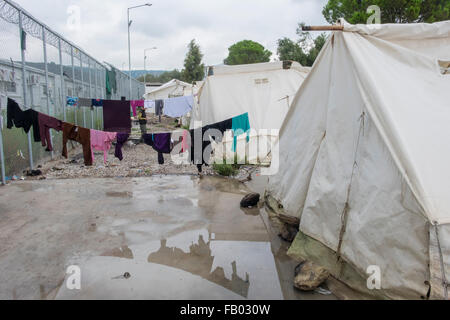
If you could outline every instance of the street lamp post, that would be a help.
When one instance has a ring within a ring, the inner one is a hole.
[[[129,63],[129,98],[131,101],[132,97],[132,88],[131,69],[131,58],[130,39],[130,27],[132,23],[132,21],[130,21],[130,10],[133,9],[146,6],[152,6],[152,4],[148,3],[145,4],[128,8],[127,11],[128,32],[128,43]]]
[[[147,76],[146,71],[146,58],[147,60],[146,52],[150,50],[155,50],[158,48],[156,47],[151,47],[153,48],[148,48],[144,50],[144,86],[146,91],[146,74]]]

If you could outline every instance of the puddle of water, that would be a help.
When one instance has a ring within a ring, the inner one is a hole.
[[[18,231],[9,233],[11,239],[5,238],[5,253],[9,258],[0,260],[0,268],[5,271],[0,277],[0,282],[5,286],[0,291],[0,297],[6,297],[18,287],[17,298],[38,297],[60,285],[55,294],[56,299],[254,299],[283,299],[284,295],[277,269],[277,263],[271,249],[271,239],[257,208],[242,210],[239,205],[242,197],[250,191],[246,186],[235,181],[216,177],[164,176],[148,178],[122,179],[93,179],[33,182],[29,198],[35,198],[33,191],[46,189],[53,192],[40,193],[40,201],[33,207],[28,204],[28,191],[22,203],[5,207],[11,217],[10,225],[15,225],[26,217],[36,219],[34,223],[20,224]],[[61,279],[69,265],[78,265],[81,269],[81,290],[69,290]],[[45,246],[36,246],[32,256],[24,254],[21,248],[27,248],[36,243],[45,243]],[[25,265],[27,272],[19,272],[18,265]],[[9,231],[7,227],[0,222],[0,230]],[[42,290],[42,281],[47,283]]]
[[[283,299],[274,259],[269,242],[219,241],[211,239],[207,229],[194,232],[186,232],[170,238],[129,247],[116,249],[99,257],[90,258],[80,264],[83,276],[80,291],[69,291],[63,286],[58,293],[56,299],[96,299],[100,298],[115,299],[248,299]],[[128,273],[130,276],[127,280],[123,275]]]
[[[133,198],[133,194],[130,192],[106,192],[106,196],[114,198]]]

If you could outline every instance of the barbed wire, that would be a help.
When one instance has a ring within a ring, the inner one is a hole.
[[[91,64],[92,69],[97,65],[103,70],[107,70],[108,68],[112,68],[128,77],[128,75],[124,73],[109,63],[101,63],[88,55],[65,39],[58,35],[26,13],[22,11],[22,29],[29,35],[43,41],[45,31],[45,40],[46,44],[50,45],[59,50],[60,42],[61,40],[61,51],[69,55],[72,55],[72,49],[75,58],[79,60],[81,51],[81,60],[84,66]],[[19,14],[20,11],[9,3],[4,0],[0,0],[0,19],[2,19],[9,23],[19,25],[20,21]],[[134,83],[138,84],[140,82],[135,79],[132,79]]]

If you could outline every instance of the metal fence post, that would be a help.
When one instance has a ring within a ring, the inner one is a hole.
[[[95,63],[95,86],[96,98],[99,99],[101,98],[99,93],[98,92],[99,88],[98,87],[98,82],[99,72],[98,65],[99,64]],[[101,130],[100,129],[98,126],[98,109],[96,106],[95,111],[95,127],[97,130]]]
[[[63,106],[63,118],[65,122],[67,120],[66,111],[66,105],[67,105],[65,96],[64,79],[63,69],[62,52],[61,40],[60,38],[58,39],[59,55],[60,70],[61,84],[61,99]]]
[[[46,64],[48,63],[47,58],[46,36],[46,31],[45,27],[42,27],[43,41],[44,64],[45,74],[45,79],[47,91],[46,93],[47,113],[51,116],[50,104],[49,89],[49,88],[48,65]],[[50,131],[50,141],[53,145],[53,138],[51,130]],[[51,159],[55,158],[54,157],[54,153],[55,152],[51,151]]]
[[[22,71],[23,97],[24,107],[27,107],[27,83],[26,78],[25,53],[25,49],[22,45],[21,50],[22,67]],[[29,158],[30,170],[34,170],[33,159],[32,149],[31,134],[31,128],[27,135],[28,141],[28,146]],[[19,10],[19,27],[20,37],[21,41],[25,42],[24,36],[22,11]],[[32,106],[29,107],[32,108]]]
[[[82,91],[84,95],[84,74],[83,69],[82,54],[80,50],[80,61],[81,77],[81,81]],[[83,127],[87,128],[86,127],[86,125],[85,108],[83,107],[79,107],[82,108],[83,116]]]
[[[71,58],[72,70],[73,88],[74,95],[76,94],[77,97],[80,97],[79,92],[76,91],[76,87],[75,70],[74,61],[73,46],[71,46]],[[74,120],[76,125],[78,124],[77,117],[77,110],[78,106],[74,108]]]
[[[92,72],[91,63],[91,59],[88,59],[89,75],[89,94],[91,99],[93,97],[92,92],[92,78],[91,74]],[[92,107],[90,111],[91,113],[91,129],[94,129],[94,113]]]
[[[0,127],[0,152],[1,170],[1,174],[2,184],[5,185],[6,185],[5,166],[5,161],[3,145],[3,139],[1,125]]]

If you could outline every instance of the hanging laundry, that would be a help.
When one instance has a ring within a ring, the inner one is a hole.
[[[150,146],[156,151],[158,152],[158,162],[160,165],[164,164],[164,159],[163,154],[170,154],[172,150],[172,138],[171,140],[172,134],[170,133],[159,133],[157,134],[147,134],[143,135],[143,139],[146,144]]]
[[[70,140],[78,142],[82,145],[83,149],[84,162],[86,166],[92,166],[93,162],[92,157],[91,145],[90,134],[90,130],[85,128],[79,127],[75,125],[69,123],[63,122],[63,149],[62,154],[66,159],[68,158],[67,143]]]
[[[116,72],[114,68],[113,67],[111,71],[107,70],[106,71],[106,94],[109,95],[110,95],[117,92],[117,81]]]
[[[235,117],[232,120],[232,128],[234,136],[234,139],[232,149],[233,152],[236,152],[237,142],[237,137],[243,134],[247,134],[247,142],[251,141],[250,140],[249,135],[250,128],[250,124],[249,120],[248,113],[245,113],[245,114]]]
[[[83,98],[79,98],[78,101],[78,106],[81,107],[92,107],[92,99]]]
[[[38,118],[41,138],[43,147],[47,147],[46,151],[53,151],[53,147],[51,141],[50,129],[53,129],[57,131],[61,131],[63,129],[62,126],[62,121],[59,120],[55,118],[42,113],[38,113]]]
[[[191,111],[194,104],[194,101],[193,96],[184,96],[180,97],[172,98],[164,100],[164,115],[165,115],[172,118],[179,118],[185,115]]]
[[[117,133],[107,132],[91,129],[90,132],[90,137],[92,160],[93,161],[95,160],[94,155],[94,150],[99,151],[103,151],[104,155],[104,163],[107,164],[107,155],[111,147],[112,142],[116,139],[117,135]]]
[[[128,141],[130,135],[126,133],[117,133],[117,139],[115,151],[115,157],[122,161],[123,159],[122,149],[124,144]]]
[[[32,125],[33,129],[33,136],[35,142],[40,142],[41,140],[39,126],[38,114],[35,110],[29,109],[25,111],[22,111],[16,101],[12,100],[13,99],[8,98],[7,107],[7,128],[10,129],[14,126],[17,128],[23,128],[27,135]]]
[[[102,99],[92,99],[91,102],[91,106],[96,107],[103,107],[104,100]]]
[[[131,129],[132,125],[130,115],[130,102],[125,100],[103,100],[103,113],[104,127],[104,131],[110,132],[125,133],[131,133]]]
[[[163,114],[164,104],[164,100],[156,100],[155,103],[155,115],[157,115],[158,116]]]
[[[145,105],[145,101],[143,100],[133,100],[130,102],[133,113],[133,117],[136,117],[137,115],[137,108],[140,107],[144,107]]]
[[[153,100],[145,100],[144,103],[144,108],[147,110],[152,113],[156,113],[155,105],[156,105],[155,101]]]
[[[211,154],[205,156],[205,151],[207,147],[211,144],[211,139],[214,139],[217,143],[221,142],[226,131],[232,129],[232,119],[228,119],[220,122],[199,128],[194,130],[190,130],[191,140],[190,156],[191,162],[197,166],[199,172],[203,171],[202,170],[202,165],[208,165],[210,161]],[[215,132],[220,132],[220,135],[214,137],[214,131],[210,130],[213,129],[217,131]]]
[[[67,96],[67,100],[66,105],[70,107],[74,107],[78,106],[78,99],[77,97],[73,97]]]
[[[189,131],[185,130],[183,131],[182,142],[182,148],[181,152],[184,153],[188,151],[189,149]]]

